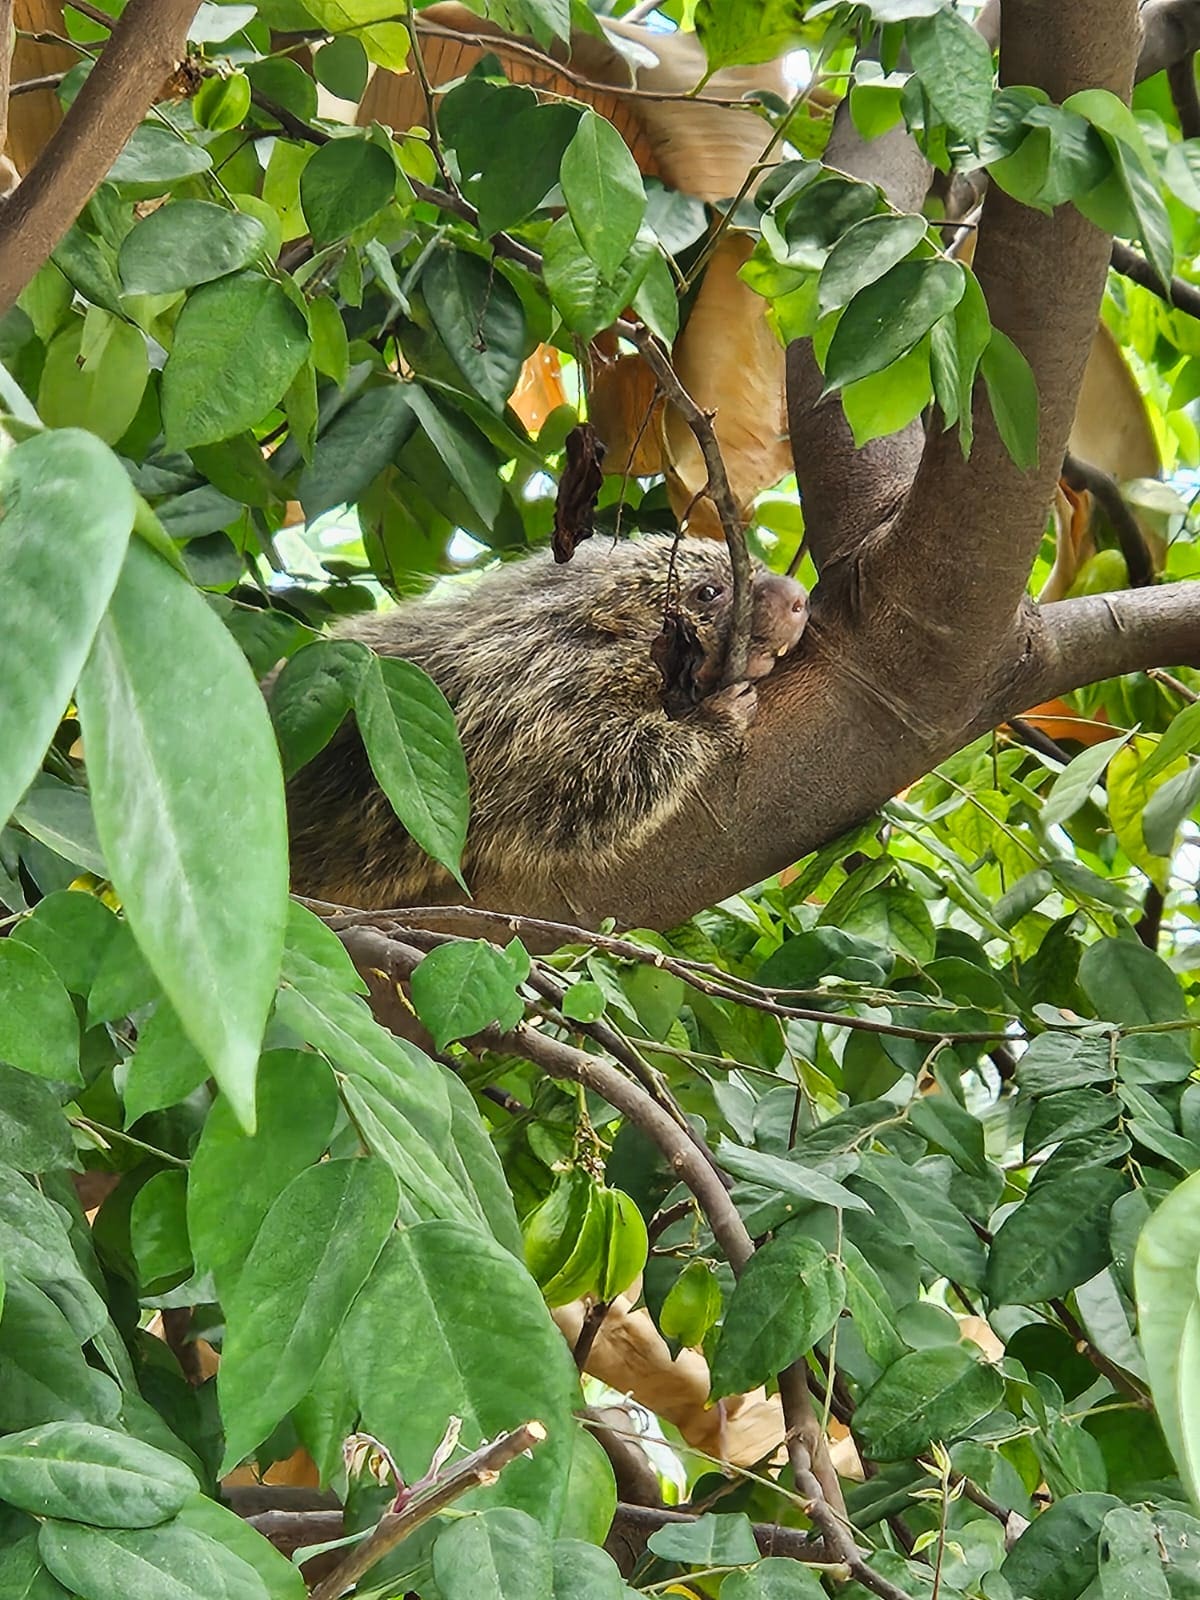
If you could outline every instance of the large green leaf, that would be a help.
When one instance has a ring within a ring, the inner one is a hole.
[[[965,1345],[940,1345],[907,1354],[890,1367],[862,1400],[855,1413],[854,1431],[872,1460],[900,1460],[920,1454],[931,1442],[947,1442],[966,1433],[1000,1403],[1004,1384],[998,1371],[977,1359]]]
[[[168,294],[202,284],[250,266],[267,251],[267,232],[258,218],[207,201],[182,200],[156,209],[131,229],[122,242],[119,255],[119,267],[123,289],[129,294]]]
[[[1128,1185],[1122,1174],[1102,1168],[1084,1168],[1065,1177],[1036,1185],[1018,1207],[1007,1216],[995,1235],[988,1265],[987,1288],[991,1301],[1006,1304],[1033,1304],[1063,1295],[1093,1276],[1112,1259],[1108,1236],[1108,1217],[1113,1203]]]
[[[504,1030],[514,1027],[523,1014],[523,1002],[516,986],[522,975],[505,952],[486,940],[457,940],[429,951],[412,976],[412,998],[419,1017],[429,1029],[439,1051],[453,1040],[468,1038],[495,1022]]]
[[[81,1083],[79,1025],[69,996],[47,959],[29,945],[10,940],[0,941],[0,1059],[37,1076],[62,1082]]]
[[[262,1057],[256,1086],[257,1122],[253,1136],[243,1131],[228,1100],[220,1098],[208,1113],[190,1168],[187,1205],[188,1233],[199,1266],[212,1272],[219,1296],[228,1300],[265,1217],[290,1181],[318,1161],[327,1147],[337,1112],[337,1092],[333,1076],[324,1060],[316,1053],[285,1049],[268,1052]]]
[[[395,197],[396,167],[391,154],[366,133],[335,139],[317,148],[299,178],[301,204],[316,246],[320,247],[340,239],[374,218]]]
[[[494,264],[464,250],[445,250],[435,253],[421,275],[421,287],[433,324],[450,354],[476,393],[497,411],[502,410],[518,380],[528,348],[525,313],[520,297]]]
[[[0,495],[5,509],[0,528],[0,682],[0,823],[6,821],[36,774],[73,689],[118,578],[134,519],[134,494],[127,475],[111,452],[90,434],[69,430],[30,438],[0,456]]]
[[[39,1550],[49,1570],[74,1594],[85,1600],[270,1600],[269,1591],[256,1570],[221,1542],[173,1521],[154,1528],[131,1529],[97,1528],[69,1522],[45,1521],[39,1536]]]
[[[495,1487],[471,1495],[468,1505],[508,1504],[527,1511],[549,1531],[556,1531],[563,1510],[572,1448],[571,1410],[578,1400],[578,1380],[567,1348],[523,1264],[480,1231],[434,1220],[405,1229],[391,1239],[349,1315],[341,1345],[366,1428],[384,1441],[395,1456],[406,1481],[415,1481],[426,1469],[451,1413],[463,1419],[462,1444],[467,1448],[536,1417],[547,1427],[548,1438],[532,1455],[508,1465]]]
[[[171,353],[163,371],[162,396],[163,420],[170,448],[179,449],[226,439],[256,424],[279,402],[311,351],[305,318],[277,283],[255,272],[240,272],[202,286],[190,294],[177,321]]]
[[[615,278],[639,232],[646,206],[641,176],[627,143],[610,121],[590,110],[585,110],[561,163],[560,182],[575,233],[604,278]]]
[[[987,127],[992,103],[992,55],[990,47],[972,24],[959,13],[945,6],[929,17],[909,20],[905,34],[913,65],[937,115],[944,119],[951,131],[972,142],[978,141]]]
[[[1200,1419],[1193,1406],[1185,1410],[1181,1398],[1185,1337],[1195,1355],[1194,1332],[1198,1305],[1197,1268],[1200,1263],[1200,1173],[1195,1173],[1170,1193],[1145,1224],[1138,1239],[1134,1259],[1134,1279],[1138,1313],[1138,1331],[1159,1423],[1193,1499],[1200,1502]]]
[[[277,981],[287,906],[286,821],[281,771],[266,708],[238,646],[195,590],[140,543],[133,546],[79,687],[79,702],[96,822],[112,877],[139,945],[189,1034],[247,1127],[253,1124],[253,1085],[261,1038]]]
[[[433,1555],[434,1576],[443,1600],[474,1600],[483,1592],[497,1600],[553,1600],[553,1567],[550,1543],[541,1525],[526,1513],[512,1507],[496,1507],[453,1523],[438,1540]]]
[[[839,388],[885,368],[915,346],[942,316],[954,309],[965,292],[965,272],[961,266],[946,260],[900,261],[877,280],[863,287],[846,306],[829,345],[824,368],[827,389]]]
[[[228,1471],[271,1432],[288,1410],[308,1392],[358,1290],[368,1276],[395,1223],[398,1201],[396,1181],[382,1162],[369,1158],[331,1161],[305,1169],[286,1187],[269,1210],[226,1305],[227,1334],[217,1384],[227,1433],[223,1472]]]
[[[394,459],[417,427],[417,417],[408,399],[413,386],[402,382],[386,382],[367,389],[348,404],[318,436],[312,460],[301,473],[297,492],[309,520],[340,504],[355,504],[374,480]]]
[[[51,1085],[0,1061],[0,1161],[23,1172],[33,1173],[72,1166],[76,1160],[74,1143],[69,1126],[60,1106],[58,1096]]]
[[[84,1422],[58,1422],[0,1439],[0,1495],[6,1501],[38,1517],[51,1517],[115,1528],[149,1527],[173,1517],[198,1487],[194,1476],[180,1460],[131,1436]]]
[[[845,1282],[840,1268],[819,1243],[792,1233],[761,1246],[749,1260],[729,1302],[712,1362],[712,1399],[743,1393],[758,1387],[802,1356],[831,1329],[845,1303]]]
[[[461,884],[460,860],[467,830],[469,804],[467,770],[452,711],[440,689],[419,667],[399,659],[372,655],[359,679],[353,707],[373,773],[402,823],[422,849],[447,868]]]

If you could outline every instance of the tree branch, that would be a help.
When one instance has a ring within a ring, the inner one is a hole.
[[[1116,481],[1111,475],[1068,452],[1063,462],[1062,477],[1071,489],[1090,492],[1100,506],[1112,528],[1127,566],[1131,587],[1139,588],[1149,586],[1154,580],[1153,564],[1142,532],[1132,511],[1122,495]]]
[[[1061,601],[1034,611],[1033,650],[1014,690],[1025,703],[1038,703],[1099,679],[1160,666],[1184,665],[1200,666],[1200,582],[1186,581]]]
[[[1132,247],[1122,240],[1113,240],[1110,263],[1114,271],[1148,289],[1170,304],[1194,317],[1200,318],[1200,287],[1178,277],[1172,277],[1169,286],[1169,294],[1165,292],[1162,284],[1150,263]]]
[[[1137,72],[1139,80],[1167,67],[1200,49],[1200,3],[1196,0],[1147,0],[1140,13],[1142,40]]]
[[[540,1422],[531,1421],[480,1448],[441,1475],[424,1492],[414,1495],[400,1510],[387,1513],[368,1536],[312,1591],[312,1600],[339,1600],[360,1578],[419,1527],[472,1489],[493,1483],[504,1466],[546,1439],[546,1430]]]
[[[51,254],[105,176],[185,52],[187,31],[196,8],[193,0],[131,0],[67,114],[28,175],[0,211],[0,314],[7,311]]]
[[[925,628],[933,659],[970,639],[979,680],[987,674],[992,649],[1001,644],[1026,586],[1076,411],[1079,388],[1094,332],[1111,246],[1110,238],[1067,205],[1047,216],[1020,205],[994,186],[985,202],[974,265],[988,302],[992,323],[1012,338],[1033,369],[1039,398],[1038,464],[1026,473],[1013,462],[995,427],[981,384],[976,386],[974,447],[968,463],[952,430],[930,437],[908,503],[890,530],[865,553],[860,582],[890,615],[887,629]],[[1045,8],[1035,0],[1004,0],[1001,29],[1001,82],[1041,86],[1057,104],[1077,90],[1099,86],[1128,99],[1136,56],[1137,12],[1134,0],[1110,0]]]

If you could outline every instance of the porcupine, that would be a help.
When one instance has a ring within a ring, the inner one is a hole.
[[[476,580],[450,584],[442,594],[353,621],[337,631],[382,653],[414,661],[439,685],[455,712],[471,784],[471,818],[463,862],[465,880],[490,879],[502,864],[506,881],[564,887],[579,870],[615,863],[701,790],[719,763],[736,756],[756,705],[755,683],[796,645],[807,619],[807,594],[794,580],[759,570],[755,574],[750,652],[744,681],[717,689],[733,605],[731,567],[723,544],[652,534],[613,545],[599,540],[581,547],[568,565],[554,565],[547,552],[497,567]],[[288,787],[293,887],[314,898],[367,908],[462,901],[462,890],[414,843],[378,787],[351,715],[323,751],[292,777]]]

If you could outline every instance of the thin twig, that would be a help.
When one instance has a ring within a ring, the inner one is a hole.
[[[385,1514],[372,1532],[312,1592],[311,1600],[339,1600],[357,1581],[409,1535],[469,1491],[495,1482],[502,1468],[546,1439],[546,1429],[539,1421],[531,1421],[479,1449],[439,1479],[425,1493],[415,1496],[402,1510]]]
[[[468,43],[502,57],[507,54],[526,60],[551,74],[560,76],[574,87],[587,93],[660,103],[683,102],[750,111],[754,108],[744,97],[721,98],[692,90],[662,91],[589,79],[535,46],[506,34],[495,35],[449,28],[432,22],[422,13],[417,24],[422,34],[456,43]],[[545,93],[552,93],[543,85],[534,83],[534,87]],[[647,35],[652,48],[653,35]],[[619,20],[629,21],[628,16]]]
[[[1189,704],[1200,703],[1200,694],[1190,688],[1167,670],[1162,668],[1151,668],[1147,675],[1168,688]]]
[[[635,345],[669,402],[678,409],[697,441],[708,473],[704,492],[713,504],[719,518],[730,557],[733,579],[733,607],[721,682],[728,685],[744,681],[750,646],[753,599],[752,589],[753,573],[742,519],[729,480],[713,424],[715,414],[698,405],[678,377],[667,350],[647,327],[622,321],[616,324],[617,333]]]
[[[41,91],[57,89],[67,75],[65,72],[57,72],[18,81],[12,84],[9,90],[10,98]]]
[[[892,1024],[823,1009],[782,1004],[770,997],[777,992],[724,973],[705,964],[690,962],[645,949],[631,941],[597,934],[576,926],[464,906],[399,908],[367,912],[301,897],[303,902],[322,916],[342,939],[354,928],[374,928],[387,933],[419,930],[422,923],[450,922],[459,927],[477,927],[488,937],[504,929],[509,935],[527,932],[555,937],[560,944],[582,944],[658,967],[707,997],[740,1004],[786,1019],[807,1021],[885,1036],[928,1042],[992,1044],[1016,1038],[1010,1027],[978,1031],[949,1031]],[[842,996],[828,992],[829,1003],[842,1002]],[[915,1004],[935,1005],[935,997]],[[702,975],[707,970],[719,974],[711,979]]]

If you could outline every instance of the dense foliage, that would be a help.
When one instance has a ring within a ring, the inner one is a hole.
[[[1032,451],[1030,372],[934,226],[893,213],[876,190],[818,165],[829,118],[804,95],[757,109],[793,148],[731,218],[643,180],[613,126],[581,100],[539,99],[487,61],[437,97],[437,139],[319,118],[317,85],[357,100],[371,64],[404,65],[411,22],[381,0],[265,0],[199,7],[189,82],[150,116],[0,330],[0,818],[0,1170],[0,1595],[119,1600],[301,1597],[306,1579],[231,1507],[230,1487],[305,1449],[355,1532],[416,1501],[485,1443],[537,1420],[547,1435],[372,1566],[359,1594],[602,1600],[634,1589],[741,1600],[812,1600],[826,1592],[1021,1600],[1200,1595],[1200,1083],[1200,672],[1139,675],[1082,691],[1052,727],[985,736],[837,843],[670,933],[579,938],[550,957],[518,922],[492,942],[425,934],[410,991],[436,1060],[376,1022],[343,943],[289,891],[283,784],[355,710],[379,779],[414,838],[455,870],[468,820],[468,782],[448,706],[418,670],[318,636],[330,620],[547,541],[566,437],[584,408],[584,343],[626,314],[671,343],[688,274],[719,225],[755,233],[749,280],[787,339],[811,333],[860,439],[900,427],[933,402],[967,448],[977,371],[1014,458]],[[1171,277],[1200,256],[1200,141],[1182,141],[1161,75],[1139,88],[1133,113],[1096,91],[1058,108],[1030,89],[994,90],[992,56],[960,13],[933,0],[808,5],[699,0],[693,20],[713,68],[803,46],[872,134],[905,117],[941,170],[980,168],[1027,205],[1077,204]],[[624,1574],[602,1549],[617,1503],[610,1461],[578,1419],[580,1377],[546,1306],[637,1293],[672,1349],[703,1349],[718,1400],[803,1372],[844,1474],[846,1508],[865,1566],[810,1520],[812,1491],[775,1458],[727,1471],[663,1418],[653,1422],[664,1495],[697,1515],[666,1518]],[[1200,575],[1187,472],[1197,466],[1198,324],[1152,291],[1115,278],[1103,312],[1135,366],[1174,487],[1135,488],[1167,578]],[[737,1266],[670,1154],[688,1128],[715,1157],[755,1251]],[[530,433],[508,401],[538,344],[555,346],[579,394]],[[610,476],[599,494],[598,526],[672,526],[662,480]],[[804,522],[787,482],[761,500],[751,542],[779,568],[797,556]],[[522,0],[488,9],[544,46],[594,22],[580,3]],[[1106,528],[1079,588],[1119,587],[1126,576]],[[105,28],[66,9],[82,62],[59,89],[68,103]],[[589,1057],[629,1073],[622,1111],[586,1083]],[[772,1523],[813,1537],[763,1559],[756,1538]],[[556,1069],[534,1047],[548,1037],[570,1045]],[[286,658],[268,709],[256,680]]]

